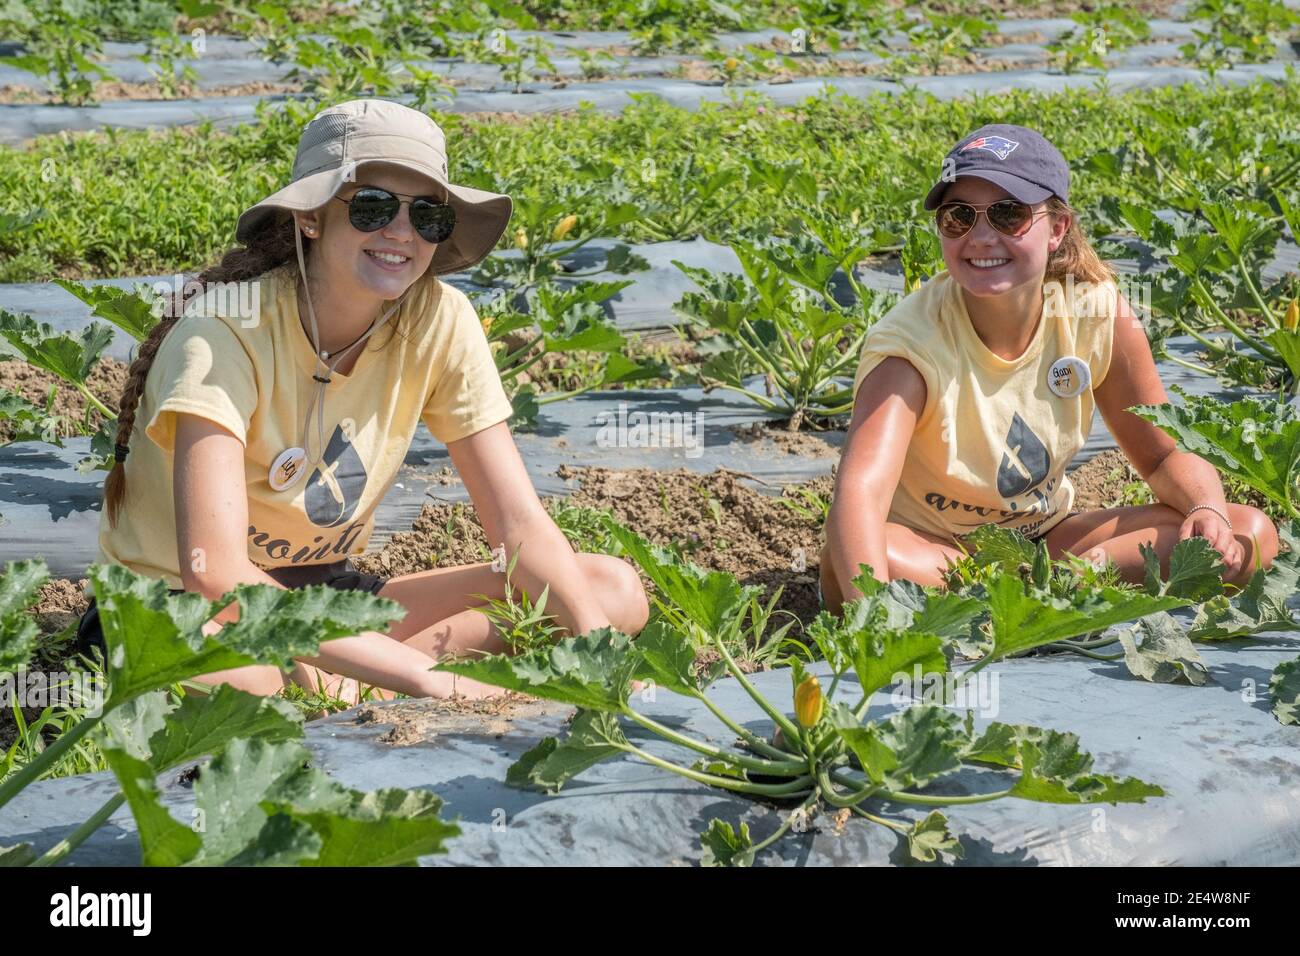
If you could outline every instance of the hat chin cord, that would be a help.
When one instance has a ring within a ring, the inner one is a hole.
[[[324,391],[332,379],[332,374],[348,353],[363,343],[391,317],[404,301],[405,293],[376,321],[367,330],[362,336],[350,345],[331,356],[334,360],[332,364],[326,366],[320,349],[318,325],[307,278],[301,231],[295,224],[294,232],[296,252],[305,294],[310,325],[313,353],[317,367],[313,378],[316,384],[309,402],[300,433],[301,443],[307,462],[313,467],[320,463],[321,457],[312,457],[308,451],[307,436],[312,414],[316,411],[318,446],[322,458],[325,450],[324,431]]]

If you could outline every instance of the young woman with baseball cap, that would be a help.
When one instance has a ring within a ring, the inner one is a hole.
[[[1112,559],[1127,579],[1142,580],[1141,544],[1152,543],[1165,563],[1179,539],[1204,536],[1222,556],[1230,580],[1241,583],[1278,553],[1277,530],[1256,508],[1228,503],[1215,468],[1198,456],[1180,451],[1164,432],[1128,411],[1131,406],[1167,401],[1144,331],[1107,268],[1093,251],[1068,204],[1069,169],[1062,155],[1041,135],[1022,126],[983,126],[953,147],[923,205],[934,213],[947,269],[905,298],[867,334],[857,372],[853,415],[838,473],[821,564],[821,588],[831,609],[860,595],[850,582],[865,563],[881,581],[899,577],[937,585],[949,561],[959,558],[961,537],[988,522],[1044,539],[1053,557],[1069,552],[1096,562]],[[1150,486],[1159,504],[1073,513],[1074,489],[1064,472],[1087,438],[1097,407],[1121,449]]]
[[[365,550],[378,504],[394,481],[420,420],[446,445],[491,543],[518,557],[511,584],[535,596],[549,584],[548,609],[574,634],[608,626],[636,634],[649,614],[645,596],[633,567],[607,555],[575,554],[537,498],[506,424],[512,410],[479,321],[466,295],[437,278],[477,263],[492,250],[511,217],[510,197],[450,183],[444,133],[428,116],[394,102],[361,99],[323,110],[303,129],[289,185],[246,210],[237,224],[238,247],[198,278],[205,292],[190,299],[181,314],[165,317],[140,347],[121,400],[115,467],[107,478],[100,534],[100,562],[115,562],[213,600],[243,582],[295,588],[313,583],[368,591],[403,604],[407,613],[388,630],[329,641],[288,675],[273,667],[244,667],[199,678],[268,694],[294,680],[313,688],[321,671],[330,692],[349,696],[358,682],[415,696],[484,695],[494,690],[432,669],[441,654],[505,649],[475,595],[504,594],[505,575],[490,564],[442,568],[385,579],[354,571],[347,558]],[[225,282],[256,282],[258,315],[233,315],[215,292]],[[83,647],[103,642],[94,605],[79,628]],[[233,604],[207,623],[209,633],[237,614]]]

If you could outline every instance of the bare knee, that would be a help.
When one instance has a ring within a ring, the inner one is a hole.
[[[1252,506],[1240,505],[1231,505],[1232,521],[1235,535],[1245,539],[1248,554],[1253,556],[1253,566],[1269,568],[1280,550],[1279,537],[1276,526],[1263,511]]]
[[[649,618],[649,605],[645,590],[635,569],[628,561],[608,555],[586,554],[584,558],[598,599],[612,625],[623,633],[634,635],[641,631]]]

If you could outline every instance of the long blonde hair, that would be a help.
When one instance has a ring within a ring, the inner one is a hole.
[[[1070,217],[1070,224],[1064,238],[1055,251],[1050,254],[1046,268],[1045,281],[1063,282],[1067,276],[1073,276],[1075,282],[1101,283],[1115,280],[1115,272],[1101,260],[1081,228],[1078,215],[1066,202],[1052,195],[1047,202],[1048,213],[1055,219],[1065,216]]]

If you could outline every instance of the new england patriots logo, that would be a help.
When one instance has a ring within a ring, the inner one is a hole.
[[[1003,160],[1020,145],[1019,143],[997,135],[990,135],[976,138],[962,147],[958,152],[964,152],[975,149],[982,149],[994,153],[999,160]]]

